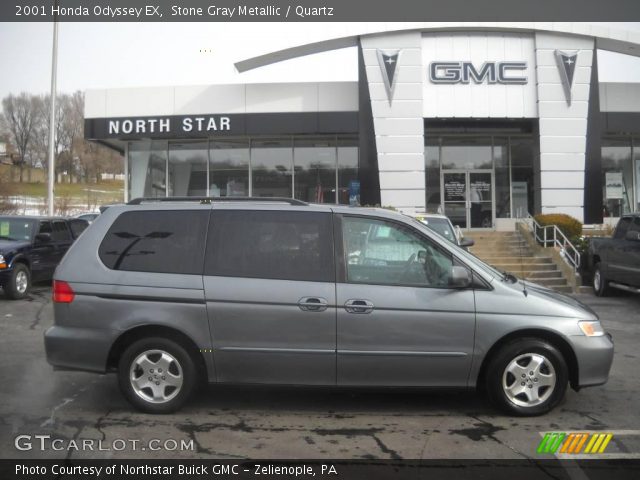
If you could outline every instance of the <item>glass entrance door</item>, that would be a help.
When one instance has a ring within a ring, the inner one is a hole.
[[[475,228],[493,228],[495,215],[494,208],[494,175],[492,170],[453,171],[449,170],[442,173],[441,181],[442,203],[445,215],[449,217],[453,224],[458,226],[462,229]]]

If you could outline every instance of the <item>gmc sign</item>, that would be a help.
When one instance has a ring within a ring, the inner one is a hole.
[[[517,75],[516,71],[521,72],[527,70],[527,62],[503,61],[505,62],[486,62],[478,69],[470,61],[439,61],[430,63],[429,70],[430,79],[433,83],[440,84],[468,84],[472,81],[477,84],[485,83],[492,84],[526,84],[528,80],[527,76]]]

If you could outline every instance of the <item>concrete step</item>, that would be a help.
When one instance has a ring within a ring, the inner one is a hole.
[[[554,286],[549,288],[551,288],[555,291],[569,294],[573,293],[573,290],[571,286],[567,285],[565,286]]]
[[[562,278],[563,277],[557,278],[532,278],[528,275],[527,281],[531,281],[538,284],[549,287],[562,286],[568,286],[566,279]]]
[[[496,262],[509,263],[520,263],[521,261],[524,263],[549,264],[553,262],[552,258],[548,257],[542,257],[528,256],[524,257],[514,256],[502,256],[492,255],[490,256],[485,256],[479,257],[484,261],[488,263]]]
[[[507,257],[517,257],[519,260],[520,258],[533,257],[534,253],[527,249],[523,249],[522,251],[509,249],[505,250],[497,249],[470,249],[471,253],[481,258],[486,257],[494,256]]]
[[[513,272],[518,272],[523,270],[530,271],[554,271],[558,270],[557,265],[553,264],[546,264],[524,263],[509,263],[498,262],[489,264],[502,270]]]
[[[533,279],[540,278],[564,278],[561,271],[560,270],[550,271],[546,271],[542,270],[544,271],[534,271],[532,272],[527,276]]]

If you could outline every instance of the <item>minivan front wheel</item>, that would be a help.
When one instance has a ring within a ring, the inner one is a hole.
[[[486,378],[487,383],[486,388],[489,395],[494,404],[511,414],[523,416],[532,416],[546,413],[554,408],[562,399],[565,395],[568,381],[568,369],[562,354],[550,343],[542,339],[526,338],[511,342],[502,347],[493,358],[488,366]]]
[[[126,399],[136,408],[147,413],[171,413],[180,408],[190,395],[194,388],[196,379],[196,368],[193,360],[187,351],[180,345],[175,342],[165,338],[158,337],[138,340],[132,344],[125,350],[120,359],[118,369],[119,386]]]

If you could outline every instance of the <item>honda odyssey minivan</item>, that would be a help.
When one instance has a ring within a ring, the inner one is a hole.
[[[429,387],[482,387],[496,406],[513,415],[538,415],[549,411],[561,401],[569,384],[574,389],[606,383],[613,358],[613,343],[595,313],[575,299],[497,271],[411,217],[386,210],[329,205],[310,205],[296,200],[271,198],[140,199],[110,208],[97,218],[68,252],[55,272],[53,292],[55,323],[44,335],[48,361],[56,368],[117,373],[120,389],[133,407],[155,414],[177,410],[201,382],[340,386]]]

